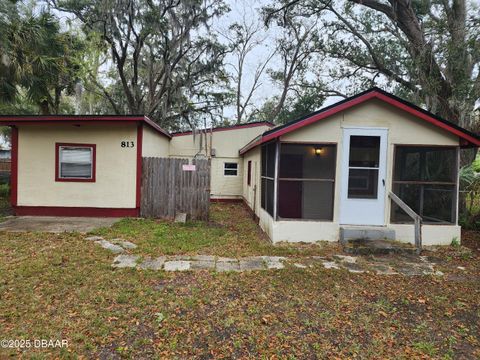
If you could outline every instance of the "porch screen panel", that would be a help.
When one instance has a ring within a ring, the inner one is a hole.
[[[455,147],[405,146],[396,146],[395,153],[393,192],[423,218],[424,223],[456,223],[456,189],[458,165],[457,160],[457,151]],[[396,205],[392,203],[391,220],[395,223],[409,223],[414,221]]]
[[[336,154],[336,145],[332,144],[288,144],[282,143],[280,150],[278,201],[278,218],[291,219],[333,220],[333,207],[335,176]]]
[[[261,207],[265,210],[273,217],[274,210],[274,193],[275,171],[275,165],[276,143],[269,143],[262,146],[261,151]]]

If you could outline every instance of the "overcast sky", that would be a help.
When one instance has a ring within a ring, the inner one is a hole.
[[[244,21],[245,18],[248,24],[257,22],[264,24],[258,12],[264,5],[272,4],[272,0],[259,0],[255,1],[249,0],[225,0],[232,10],[212,27],[220,34],[225,32],[231,24]],[[275,47],[275,38],[279,36],[279,30],[273,26],[267,29],[264,27],[258,35],[259,39],[263,39],[262,44],[255,48],[248,56],[245,73],[246,77],[243,83],[243,87],[246,91],[251,88],[255,71],[259,63],[265,61],[273,51]],[[261,80],[261,86],[255,94],[253,98],[253,103],[258,107],[269,98],[275,95],[279,94],[280,89],[270,80],[268,74],[264,73]],[[232,106],[225,109],[224,115],[229,118],[235,117],[235,107]],[[329,105],[342,99],[339,97],[331,97],[326,100],[323,106]],[[268,66],[275,68],[279,63],[278,58],[273,57]],[[231,55],[226,57],[228,63],[234,62],[235,58]],[[226,67],[232,70],[231,66]],[[218,38],[222,39],[221,34]]]
[[[227,41],[222,34],[226,34],[230,25],[236,22],[241,23],[245,21],[248,24],[257,23],[263,25],[263,21],[259,15],[259,10],[264,6],[272,3],[272,0],[224,0],[232,10],[212,23],[211,31],[216,33],[220,41],[225,42]],[[243,84],[243,89],[246,91],[251,88],[255,71],[259,63],[263,63],[270,55],[274,51],[275,45],[275,38],[280,36],[279,30],[273,26],[268,29],[262,26],[262,30],[256,36],[263,41],[261,45],[257,46],[248,56],[246,60]],[[258,107],[268,99],[275,95],[279,94],[280,89],[270,80],[268,74],[264,72],[261,79],[261,85],[252,98],[252,102]],[[64,26],[67,27],[67,20],[74,19],[74,15],[55,11],[56,15],[60,18]],[[224,116],[234,120],[236,113],[235,106],[229,106],[224,109]],[[231,65],[235,62],[235,57],[227,54],[226,63],[227,70],[233,74],[234,70]],[[279,65],[278,58],[273,57],[269,63],[268,67],[275,68]],[[328,105],[336,101],[340,100],[340,98],[328,98],[324,105]]]
[[[220,35],[225,33],[230,25],[236,22],[241,23],[245,21],[248,24],[262,23],[258,10],[269,2],[265,0],[256,0],[258,1],[246,0],[242,1],[236,0],[225,0],[232,10],[223,17],[213,27],[219,34],[219,40],[227,41]],[[253,76],[258,65],[262,63],[268,58],[275,48],[275,38],[276,34],[273,28],[268,29],[263,29],[257,34],[257,38],[263,40],[261,45],[257,46],[247,57],[245,67],[245,77],[243,83],[243,89],[246,91],[251,88],[253,80]],[[258,107],[268,98],[278,93],[279,89],[270,80],[265,71],[261,79],[261,86],[254,95],[253,101]],[[234,72],[231,64],[235,62],[235,56],[229,55],[227,58],[227,70]],[[236,114],[233,106],[225,109],[225,116],[232,117]],[[275,67],[277,59],[273,58],[269,63],[269,67]]]

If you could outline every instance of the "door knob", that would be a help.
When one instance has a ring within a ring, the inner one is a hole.
[[[385,179],[382,179],[382,183],[385,188]]]

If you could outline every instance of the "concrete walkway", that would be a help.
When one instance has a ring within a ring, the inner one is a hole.
[[[386,258],[382,257],[361,257],[347,256],[339,254],[328,257],[313,256],[300,258],[271,256],[258,256],[235,258],[228,258],[205,255],[187,256],[163,256],[155,258],[144,258],[138,255],[121,254],[116,257],[111,265],[116,268],[136,268],[144,270],[180,271],[212,270],[219,272],[228,272],[278,270],[290,267],[305,269],[321,266],[327,269],[338,270],[346,270],[352,273],[373,273],[381,275],[404,275],[408,276],[423,275],[430,275],[443,276],[442,272],[435,270],[435,264],[429,261],[426,257],[406,258],[398,256]]]
[[[220,272],[232,272],[278,270],[289,268],[307,269],[320,266],[326,269],[337,270],[346,270],[352,273],[372,273],[382,275],[402,275],[409,276],[428,275],[443,276],[442,272],[435,269],[435,262],[425,256],[407,255],[361,256],[350,256],[339,254],[327,257],[317,256],[301,257],[257,256],[235,258],[220,257],[209,255],[179,256],[162,256],[154,258],[128,254],[128,250],[136,248],[136,244],[120,239],[115,239],[108,241],[98,236],[90,236],[85,239],[93,242],[117,255],[113,260],[112,267],[117,268],[134,268],[142,270],[165,271],[167,272],[209,270]]]
[[[8,217],[6,221],[0,223],[0,231],[19,232],[47,232],[51,233],[74,232],[87,233],[95,229],[102,227],[111,227],[116,222],[120,220],[120,218],[103,218],[81,217],[56,217],[50,216],[46,217],[42,216],[18,216],[14,217]]]

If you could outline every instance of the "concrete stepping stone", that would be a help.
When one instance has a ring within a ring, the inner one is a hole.
[[[137,248],[137,245],[131,242],[121,239],[114,239],[111,241],[119,245],[125,249],[133,249]]]
[[[207,260],[197,260],[195,261],[191,261],[191,269],[194,270],[211,270],[215,269],[215,260],[211,261]]]
[[[345,263],[349,263],[351,264],[356,263],[357,259],[357,257],[342,255],[333,255],[333,258],[340,261]]]
[[[261,258],[263,259],[268,269],[284,269],[285,265],[284,267],[283,261],[287,260],[286,259],[285,257],[275,256],[262,256]]]
[[[306,265],[299,263],[293,263],[293,266],[298,268],[303,269],[307,268],[307,265]]]
[[[114,253],[121,253],[125,251],[125,249],[118,245],[112,243],[103,239],[102,240],[96,241],[95,242],[95,243],[100,245],[101,247],[110,251]]]
[[[340,266],[334,261],[323,261],[322,263],[324,267],[324,268],[329,269],[340,269]]]
[[[85,240],[92,241],[97,241],[104,240],[104,238],[100,236],[88,236],[90,237],[86,237]]]
[[[218,258],[216,264],[216,269],[218,272],[239,271],[240,271],[240,265],[238,260],[229,258]]]
[[[380,264],[370,264],[375,273],[379,275],[398,275],[398,272],[396,271],[391,267],[386,265]]]
[[[136,267],[137,263],[138,259],[139,261],[140,256],[136,255],[118,255],[114,260],[112,266],[112,267],[117,268],[132,268]]]
[[[267,268],[265,263],[262,257],[246,257],[248,258],[244,258],[240,259],[239,263],[240,267],[240,271],[249,271],[262,270],[266,270]]]
[[[156,270],[154,271],[160,270],[164,264],[166,260],[166,256],[162,256],[154,259],[150,258],[146,258],[138,267],[143,270]]]
[[[191,269],[191,263],[190,261],[180,260],[174,260],[170,261],[165,261],[164,266],[164,270],[167,271],[186,271]]]

